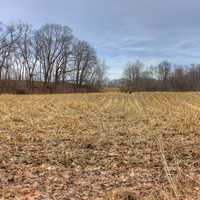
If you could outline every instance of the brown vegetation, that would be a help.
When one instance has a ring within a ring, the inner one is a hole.
[[[101,94],[35,95],[26,96],[0,95],[0,133],[0,199],[18,199],[22,200],[37,199],[79,199],[136,200],[153,200],[157,199],[168,200],[192,200],[200,198],[200,179],[199,175],[200,157],[199,147],[200,143],[200,93],[136,93],[132,94],[110,93]]]
[[[31,88],[30,89],[29,84],[27,81],[9,80],[0,80],[0,93],[3,94],[48,94],[75,93],[82,93],[99,92],[103,90],[103,88],[97,86],[91,85],[83,85],[79,87],[77,87],[77,85],[70,83],[64,82],[66,83],[57,83],[56,87],[54,83],[49,83],[48,87],[44,87],[43,82],[38,81],[34,81]]]

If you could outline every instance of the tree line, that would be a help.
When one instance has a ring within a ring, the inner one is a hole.
[[[24,81],[29,89],[33,89],[36,83],[42,83],[42,86],[48,88],[53,87],[55,88],[63,84],[68,83],[72,84],[74,88],[79,88],[88,86],[97,88],[101,87],[105,77],[106,69],[105,62],[99,60],[97,56],[96,51],[87,41],[83,41],[75,38],[72,31],[68,26],[64,26],[57,24],[47,24],[43,25],[37,29],[33,28],[33,26],[25,23],[20,23],[9,25],[5,25],[1,23],[0,26],[0,81],[5,80],[9,81],[13,80],[18,81]],[[2,88],[3,84],[1,84]]]
[[[182,65],[171,64],[170,62],[164,61],[159,64],[155,66],[146,67],[141,61],[137,61],[132,63],[130,61],[127,65],[123,73],[123,77],[121,81],[121,87],[122,91],[128,92],[137,91],[195,91],[200,90],[200,64]]]

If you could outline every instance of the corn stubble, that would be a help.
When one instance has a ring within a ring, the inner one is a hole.
[[[131,94],[113,93],[91,94],[45,95],[16,96],[12,95],[0,95],[0,101],[0,145],[0,199],[54,199],[58,199],[125,200],[191,200],[200,199],[200,120],[200,93],[137,93]]]

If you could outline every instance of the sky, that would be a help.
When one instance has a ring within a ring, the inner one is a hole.
[[[111,79],[120,78],[127,62],[132,61],[140,60],[147,65],[154,65],[164,60],[167,60],[173,63],[182,64],[200,63],[200,0],[5,0],[0,0],[1,4],[0,20],[4,23],[12,23],[22,21],[32,24],[36,27],[46,23],[57,23],[69,26],[73,31],[75,36],[83,40],[87,41],[96,48],[99,58],[104,59],[109,67],[108,73]]]

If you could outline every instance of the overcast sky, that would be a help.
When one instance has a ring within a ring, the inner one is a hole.
[[[107,0],[1,0],[1,5],[0,20],[5,23],[22,21],[30,23],[36,26],[36,27],[47,22],[58,23],[70,26],[73,30],[75,36],[88,41],[96,48],[100,58],[105,59],[107,63],[110,67],[109,74],[111,78],[119,78],[124,67],[127,62],[139,59],[148,65],[157,63],[163,60],[167,60],[171,62],[181,64],[200,63],[200,0]]]

